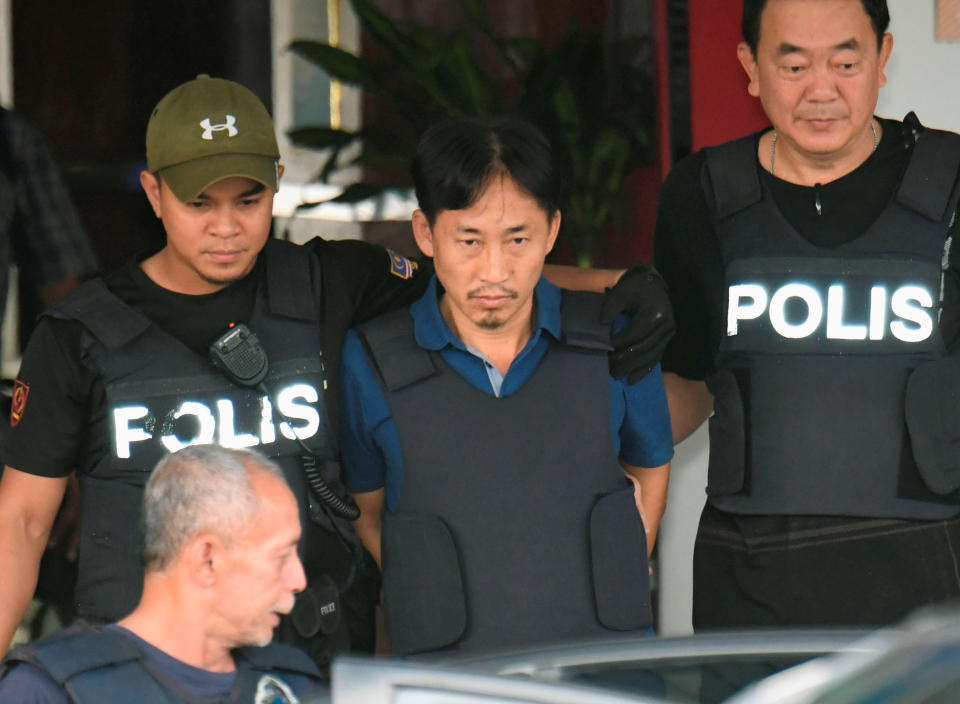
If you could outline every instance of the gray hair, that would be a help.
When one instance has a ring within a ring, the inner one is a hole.
[[[287,483],[282,471],[276,464],[256,451],[224,448],[216,445],[192,445],[164,457],[153,470],[144,491],[141,522],[141,558],[145,568],[162,570],[174,561],[188,540],[203,532],[212,532],[228,541],[251,520],[259,505],[259,499],[251,484],[250,475],[252,470],[262,470]]]

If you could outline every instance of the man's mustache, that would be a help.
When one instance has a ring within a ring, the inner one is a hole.
[[[486,287],[468,292],[467,297],[468,299],[484,297],[500,297],[517,298],[518,294],[517,291],[500,286],[494,287]]]

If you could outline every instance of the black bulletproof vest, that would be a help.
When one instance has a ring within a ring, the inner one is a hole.
[[[726,330],[708,386],[715,397],[715,411],[710,423],[709,497],[714,506],[737,513],[808,514],[939,519],[957,514],[955,500],[935,494],[925,484],[915,462],[904,417],[904,395],[909,374],[919,364],[946,354],[937,322],[948,229],[957,207],[960,136],[926,129],[920,132],[897,194],[866,232],[839,247],[823,248],[810,244],[787,222],[759,177],[755,141],[750,137],[707,150],[703,182],[719,237],[727,284]]]
[[[522,389],[509,397],[495,398],[475,388],[444,362],[439,354],[416,346],[410,312],[403,310],[368,323],[360,330],[381,378],[402,446],[404,475],[396,510],[385,517],[382,539],[385,599],[389,631],[395,653],[408,654],[453,647],[472,651],[649,628],[651,620],[645,538],[630,484],[623,475],[611,445],[607,328],[598,324],[598,295],[564,294],[564,343],[552,344],[542,363]]]
[[[4,664],[8,668],[22,662],[39,667],[63,689],[73,704],[99,704],[120,699],[146,704],[171,704],[196,701],[190,694],[174,690],[161,672],[154,671],[145,664],[142,653],[132,640],[110,630],[78,622],[65,631],[45,640],[18,647],[11,652]],[[302,652],[290,646],[272,644],[261,648],[240,648],[234,652],[238,675],[232,702],[253,702],[258,691],[282,691],[281,687],[288,688],[295,696],[302,697],[321,684],[321,675],[311,660]]]
[[[94,620],[115,621],[134,609],[143,587],[137,540],[142,491],[152,468],[165,454],[187,444],[207,442],[236,447],[252,447],[280,463],[300,504],[304,538],[301,547],[308,576],[322,572],[335,561],[314,543],[323,538],[307,519],[308,494],[300,461],[302,450],[281,424],[277,410],[256,391],[235,386],[204,357],[198,355],[110,293],[100,279],[86,283],[50,311],[52,315],[77,320],[84,325],[83,362],[100,376],[106,389],[108,422],[113,436],[107,452],[96,460],[91,471],[79,473],[83,515],[76,599],[80,616]],[[265,251],[265,279],[260,285],[249,325],[269,355],[270,369],[266,382],[274,401],[295,419],[289,424],[321,458],[333,452],[324,402],[324,375],[316,301],[320,274],[297,247],[271,239]],[[323,548],[344,551],[335,539]]]

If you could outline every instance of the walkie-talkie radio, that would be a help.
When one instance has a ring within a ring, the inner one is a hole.
[[[269,369],[267,354],[254,333],[244,323],[231,323],[226,332],[214,341],[209,348],[209,355],[212,362],[226,377],[239,386],[256,389],[269,398],[274,409],[284,417],[283,423],[289,427],[288,420],[283,414],[264,382]],[[305,476],[312,491],[327,507],[339,516],[348,520],[356,520],[361,513],[351,497],[341,498],[334,493],[321,475],[316,456],[297,434],[291,432],[304,451],[301,460]]]
[[[255,334],[243,324],[232,323],[226,332],[217,339],[210,347],[210,359],[230,380],[241,386],[253,388],[259,386],[266,376],[269,366],[266,353]]]

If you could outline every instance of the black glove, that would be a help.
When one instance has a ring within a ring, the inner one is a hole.
[[[613,288],[607,289],[602,305],[600,318],[603,323],[612,324],[621,313],[630,315],[630,319],[624,328],[611,337],[615,348],[609,355],[610,374],[616,378],[628,377],[628,383],[636,383],[659,362],[664,350],[675,331],[675,323],[666,283],[653,267],[644,263],[640,263],[627,270]]]

